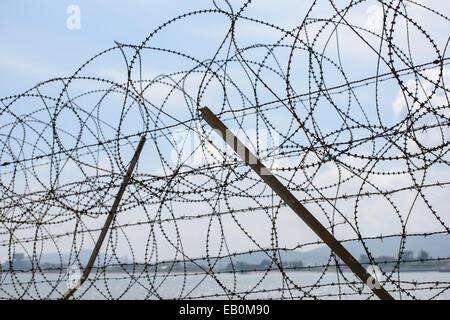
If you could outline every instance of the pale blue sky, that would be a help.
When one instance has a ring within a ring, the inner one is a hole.
[[[114,45],[114,40],[130,43],[138,43],[144,39],[150,31],[172,17],[190,10],[206,6],[210,6],[209,1],[197,1],[193,2],[183,1],[119,1],[115,0],[84,1],[24,0],[14,1],[6,0],[0,2],[0,27],[1,33],[0,56],[0,96],[4,96],[22,91],[45,79],[60,75],[67,75],[72,72],[88,58],[105,49]],[[69,30],[66,26],[66,21],[70,15],[66,13],[67,7],[72,4],[80,6],[81,12],[81,30]]]

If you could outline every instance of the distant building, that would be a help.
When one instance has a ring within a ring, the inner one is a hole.
[[[414,255],[413,251],[407,250],[403,252],[402,256],[402,260],[412,260],[414,259]]]
[[[423,260],[428,260],[430,257],[427,251],[423,250],[421,250],[418,256],[418,259]]]
[[[386,262],[394,262],[398,260],[398,259],[392,256],[379,256],[374,259],[377,263]]]
[[[15,261],[19,261],[23,260],[25,256],[24,255],[23,253],[14,253],[13,256],[13,260],[12,258],[13,263]]]
[[[25,255],[22,253],[14,253],[11,260],[3,263],[2,268],[8,270],[11,268],[14,270],[30,270],[32,266],[30,261],[26,259],[25,260]]]
[[[374,260],[376,263],[389,262],[394,262],[398,259],[392,256],[383,255],[381,256],[375,257]],[[362,263],[370,263],[370,261],[367,255],[362,254],[360,257],[359,262]]]

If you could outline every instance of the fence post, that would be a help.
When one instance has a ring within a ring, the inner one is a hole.
[[[83,284],[88,277],[91,271],[99,252],[105,237],[108,231],[113,219],[115,215],[119,204],[127,186],[141,152],[144,144],[146,140],[143,134],[139,143],[125,175],[119,190],[116,196],[113,204],[103,227],[87,265],[79,282],[76,286],[67,290],[60,300],[65,300],[72,296],[75,291]]]
[[[356,275],[382,300],[395,300],[378,282],[376,286],[368,285],[374,279],[367,271],[351,254],[297,199],[261,162],[225,125],[219,118],[206,107],[199,109],[201,116],[242,159],[248,165],[259,175],[268,186],[273,189],[287,205],[303,220]]]

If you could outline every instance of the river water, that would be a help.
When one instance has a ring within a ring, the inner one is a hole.
[[[329,272],[324,275],[319,272],[300,272],[287,272],[284,278],[279,272],[264,273],[260,272],[228,274],[218,274],[214,276],[174,274],[167,276],[163,274],[144,274],[108,273],[100,275],[96,281],[87,280],[77,291],[74,297],[84,299],[171,299],[175,298],[194,299],[295,299],[303,298],[310,299],[316,297],[320,299],[364,299],[371,298],[369,289],[358,284],[354,286],[347,285],[341,274],[338,278],[335,272]],[[68,287],[66,274],[55,274],[33,275],[29,273],[11,275],[3,273],[1,277],[0,292],[0,299],[57,299]],[[402,292],[397,289],[390,293],[397,299],[410,299],[414,297],[418,299],[429,299],[438,294],[434,299],[450,299],[450,273],[434,272],[407,272],[399,274]],[[354,274],[344,272],[343,276],[349,281],[356,281]],[[392,285],[385,284],[385,289],[392,290],[396,288]],[[91,273],[90,279],[94,279],[95,274]],[[362,289],[362,295],[358,294],[358,289]],[[397,273],[394,280],[398,281]]]

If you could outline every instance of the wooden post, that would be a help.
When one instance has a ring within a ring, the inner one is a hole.
[[[296,198],[260,161],[225,125],[222,121],[215,116],[208,108],[203,108],[199,110],[203,119],[212,127],[241,158],[247,164],[261,177],[266,184],[270,186],[287,205],[316,233],[343,262],[373,291],[375,295],[384,300],[394,300],[392,296],[383,288],[351,254]]]
[[[90,258],[81,278],[77,285],[72,288],[68,289],[64,295],[59,300],[65,300],[72,296],[75,291],[83,284],[88,277],[91,271],[99,252],[105,237],[113,220],[122,197],[128,184],[130,178],[133,172],[138,159],[142,150],[144,144],[146,140],[144,134],[140,141],[126,173],[123,179],[122,183],[103,227],[100,234]]]

